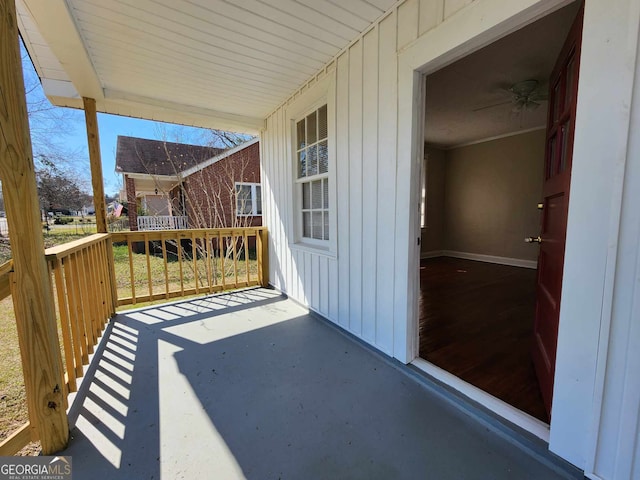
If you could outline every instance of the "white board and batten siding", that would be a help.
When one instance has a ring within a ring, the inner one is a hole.
[[[464,6],[470,0],[408,0],[390,11],[340,54],[318,75],[268,118],[261,139],[262,174],[265,185],[264,220],[271,234],[270,251],[270,278],[275,287],[388,354],[397,357],[394,341],[394,318],[405,324],[406,312],[394,312],[396,281],[396,220],[398,215],[408,217],[408,212],[396,209],[397,77],[397,54],[399,50]],[[330,159],[330,167],[335,173],[336,189],[335,204],[331,206],[331,215],[337,216],[336,252],[329,253],[297,248],[293,243],[293,176],[294,160],[287,130],[291,128],[287,107],[323,80],[334,83],[335,98],[327,100],[335,104],[334,135],[328,139],[334,144],[335,155]]]
[[[267,119],[261,138],[264,222],[270,233],[270,279],[274,286],[387,354],[411,362],[418,331],[413,332],[411,299],[418,272],[409,263],[418,256],[410,207],[416,195],[420,161],[415,143],[420,97],[419,71],[429,73],[567,3],[563,0],[406,0],[397,4],[338,55]],[[640,288],[638,205],[640,128],[640,81],[637,50],[640,0],[609,2],[586,0],[583,47],[569,216],[553,412],[550,435],[550,450],[581,468],[592,479],[640,478]],[[333,246],[330,252],[298,247],[295,242],[294,159],[292,153],[291,112],[324,85],[331,85],[326,89],[329,108],[331,205]]]

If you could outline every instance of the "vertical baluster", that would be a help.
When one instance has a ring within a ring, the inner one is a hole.
[[[177,247],[179,267],[180,284],[181,296],[184,296],[184,287],[183,266],[183,260],[182,256],[183,256],[181,241],[180,236],[181,235],[177,234]]]
[[[231,238],[233,243],[233,247],[232,251],[234,264],[234,275],[235,279],[234,284],[234,288],[238,288],[238,272],[237,249],[237,242],[238,240],[237,233],[233,231],[231,233]]]
[[[96,303],[95,299],[96,291],[90,252],[90,248],[86,248],[81,250],[83,257],[84,272],[86,285],[86,300],[89,307],[89,322],[92,334],[92,349],[98,342],[98,331],[96,317],[97,319]]]
[[[200,290],[199,287],[199,283],[197,263],[197,254],[196,241],[195,232],[192,231],[191,234],[192,258],[193,272],[194,270],[195,286],[196,294],[198,294]]]
[[[247,286],[248,286],[251,280],[250,279],[250,274],[249,253],[248,236],[247,231],[245,228],[243,231],[243,244],[245,260]]]
[[[136,304],[135,280],[133,260],[133,254],[132,243],[129,236],[127,240],[128,250],[129,267],[130,273],[131,294],[132,296],[132,304]]]
[[[149,299],[152,301],[153,297],[152,276],[151,275],[150,254],[149,249],[149,238],[147,232],[144,235],[144,246],[146,262],[147,276]]]
[[[211,244],[212,240],[209,235],[209,232],[206,232],[205,234],[206,252],[205,250],[206,263],[206,267],[207,281],[209,293],[212,293],[212,281],[211,258]]]
[[[166,245],[166,239],[162,233],[160,239],[162,250],[163,259],[163,263],[165,282],[165,298],[169,300],[169,286],[168,267],[168,263]]]
[[[220,267],[221,271],[222,289],[225,290],[226,282],[226,275],[224,259],[226,255],[226,249],[224,245],[226,242],[222,242],[222,236],[221,231],[218,231],[218,243],[220,255]]]
[[[73,392],[77,390],[74,360],[74,350],[71,335],[69,321],[69,315],[67,303],[67,296],[64,283],[63,274],[63,266],[62,261],[56,258],[51,261],[52,264],[58,302],[58,308],[60,316],[60,321],[63,339],[63,343],[65,352],[65,359],[67,378],[69,386],[69,390]]]
[[[58,332],[58,323],[61,319],[59,317],[54,315],[56,321],[55,328],[55,336],[57,341],[56,348],[56,358],[61,378],[61,386],[63,406],[65,410],[68,408],[68,395],[69,391],[67,387],[67,381],[65,381],[65,369],[63,365],[63,354],[66,358],[66,347],[62,349],[65,351],[63,352],[60,348]],[[46,261],[48,274],[48,278],[51,288],[52,297],[54,294],[53,267],[52,261]],[[55,299],[54,301],[54,312],[55,310]],[[63,346],[64,344],[64,337],[63,339]]]
[[[72,333],[75,340],[76,358],[76,377],[80,377],[84,374],[82,365],[88,364],[88,345],[83,319],[83,308],[81,298],[80,282],[78,277],[77,258],[76,253],[71,253],[65,262],[65,281],[69,298],[69,305],[71,317],[71,323]],[[78,362],[78,352],[80,352],[80,358]]]

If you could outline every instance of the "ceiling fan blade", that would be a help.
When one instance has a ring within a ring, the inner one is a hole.
[[[545,93],[539,92],[541,93],[535,93],[533,94],[529,97],[530,101],[537,102],[544,101],[548,100],[548,95]]]
[[[506,100],[508,101],[503,101],[498,103],[487,105],[476,108],[473,109],[474,112],[496,107],[514,103],[510,100]]]

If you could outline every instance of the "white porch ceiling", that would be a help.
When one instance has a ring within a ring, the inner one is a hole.
[[[20,30],[47,95],[55,105],[82,107],[81,96],[95,97],[99,111],[200,126],[254,132],[262,126],[263,119],[371,24],[395,4],[394,0],[25,0],[17,0]]]

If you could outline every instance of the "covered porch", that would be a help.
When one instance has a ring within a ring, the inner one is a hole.
[[[536,444],[514,445],[492,421],[476,422],[467,408],[452,402],[446,390],[417,376],[411,369],[382,355],[272,289],[256,288],[118,313],[108,326],[78,393],[70,399],[71,439],[63,455],[72,455],[74,474],[79,478],[109,479],[126,478],[441,478],[569,478],[570,473],[536,454]]]

